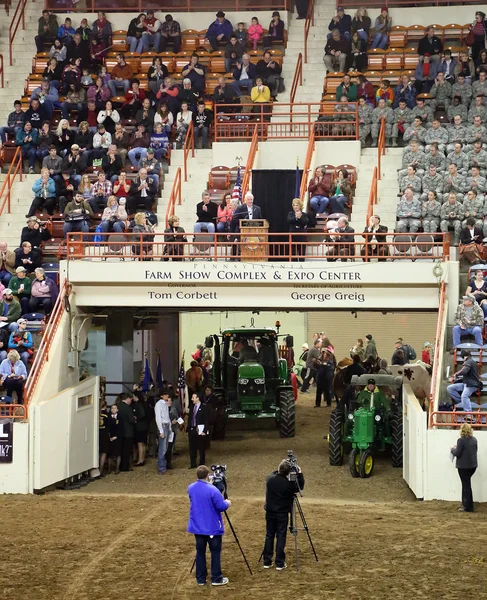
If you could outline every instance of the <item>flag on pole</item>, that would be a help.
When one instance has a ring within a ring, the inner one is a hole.
[[[238,166],[237,172],[237,176],[234,187],[232,195],[232,199],[237,199],[239,203],[240,204],[242,200],[242,183],[241,179],[240,166]]]
[[[185,396],[186,382],[185,378],[184,357],[184,351],[183,353],[180,366],[177,387],[178,393],[180,401],[181,411],[184,415],[185,405]]]
[[[301,172],[300,172],[298,164],[296,166],[296,177],[295,194],[294,198],[300,198],[301,190],[300,192],[301,184]]]
[[[160,390],[162,389],[163,383],[163,377],[161,361],[160,353],[158,351],[157,353],[157,359],[156,378],[156,382],[159,389]]]
[[[150,384],[153,383],[153,378],[151,372],[147,355],[146,354],[145,361],[144,374],[142,390],[145,393],[149,392]]]

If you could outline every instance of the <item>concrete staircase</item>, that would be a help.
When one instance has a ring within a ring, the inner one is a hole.
[[[4,62],[4,88],[0,88],[0,124],[5,124],[9,113],[13,111],[13,101],[23,96],[25,80],[32,71],[32,60],[36,53],[34,38],[37,33],[37,22],[43,7],[39,4],[27,3],[25,11],[25,30],[19,27],[14,41],[13,54],[13,65],[9,66],[9,26],[12,20],[18,0],[14,0],[8,18],[4,12],[2,18],[2,27],[0,27],[0,52],[3,56]]]
[[[17,177],[11,191],[11,210],[10,215],[7,211],[7,205],[0,219],[0,241],[5,241],[12,250],[18,247],[20,243],[21,230],[26,224],[26,215],[31,204],[34,196],[32,189],[35,180],[39,178],[39,175],[23,175],[21,183]],[[39,218],[47,220],[47,215]],[[4,179],[3,175],[2,184]]]
[[[175,206],[175,214],[180,218],[181,224],[187,233],[192,233],[194,224],[196,221],[196,204],[201,201],[201,194],[207,187],[208,175],[212,166],[213,153],[211,149],[196,149],[194,158],[189,158],[188,167],[188,181],[184,183],[184,155],[183,150],[173,150],[171,154],[171,165],[168,172],[165,177],[161,198],[159,198],[157,208],[157,214],[159,221],[159,225],[156,231],[164,231],[166,212],[177,169],[181,166],[182,174],[182,204]]]
[[[397,170],[401,167],[403,148],[388,148],[381,160],[381,179],[378,183],[378,203],[373,212],[380,216],[382,224],[388,227],[392,233],[396,225],[396,209],[399,200],[397,196],[399,189],[397,178]],[[367,148],[362,150],[359,174],[352,216],[354,225],[358,222],[365,227],[367,207],[373,171],[377,163],[377,148]]]

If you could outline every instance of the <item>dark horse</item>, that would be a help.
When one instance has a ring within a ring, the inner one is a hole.
[[[333,392],[337,402],[340,400],[348,384],[346,374],[345,372],[348,367],[353,364],[353,360],[347,357],[338,362],[335,370],[333,382]],[[372,357],[368,357],[368,359],[362,363],[361,363],[367,374],[373,374],[378,373],[380,366],[380,358],[374,359]]]

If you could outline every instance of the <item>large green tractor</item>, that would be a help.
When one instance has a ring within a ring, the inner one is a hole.
[[[349,451],[349,467],[352,477],[368,478],[373,474],[375,453],[383,451],[387,448],[391,449],[393,467],[402,467],[403,459],[403,419],[401,399],[402,379],[388,375],[354,375],[351,383],[361,390],[352,406],[347,406],[341,402],[331,414],[328,440],[329,444],[329,461],[331,466],[339,466],[343,464],[345,451]]]
[[[212,379],[215,395],[221,400],[213,435],[214,439],[224,439],[227,419],[240,419],[251,420],[274,419],[282,437],[295,437],[295,404],[290,372],[285,359],[279,358],[278,343],[278,326],[274,328],[246,328],[226,329],[221,334],[212,336],[214,343],[214,359],[212,371]],[[209,345],[208,337],[205,345]]]

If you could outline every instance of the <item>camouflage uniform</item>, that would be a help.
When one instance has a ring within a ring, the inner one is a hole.
[[[468,109],[469,106],[472,99],[472,88],[471,84],[465,83],[462,86],[458,83],[454,83],[452,86],[452,100],[455,96],[460,95],[461,97],[461,102],[460,106],[463,105]]]
[[[454,192],[457,196],[457,201],[461,202],[466,191],[466,184],[465,180],[462,176],[458,174],[453,176],[449,173],[444,177],[443,192],[443,202],[447,204],[449,193]]]
[[[438,142],[438,148],[440,152],[444,152],[446,145],[448,141],[448,133],[446,128],[440,126],[437,130],[432,127],[427,129],[425,137],[425,142],[426,146],[425,151],[428,152],[430,144],[434,142]]]
[[[396,231],[402,233],[416,233],[421,225],[420,219],[421,215],[421,205],[419,200],[413,199],[410,203],[403,195],[397,207],[396,215],[399,220],[397,221]]]
[[[424,173],[425,165],[425,155],[422,149],[420,148],[414,153],[408,146],[403,154],[402,165],[403,168],[398,172],[398,181],[401,181],[403,177],[407,176],[407,168],[410,164],[414,164],[416,167],[416,176],[422,177]]]
[[[475,226],[483,228],[483,221],[482,219],[484,202],[482,197],[476,197],[471,201],[466,194],[463,202],[464,216],[464,220],[462,224],[462,228],[466,226],[466,219],[469,217],[474,217],[476,220]]]
[[[426,132],[427,131],[425,127],[421,126],[417,128],[412,123],[405,131],[403,136],[403,140],[409,144],[410,140],[415,139],[418,141],[420,145],[424,144]]]
[[[468,112],[468,121],[469,123],[473,123],[474,119],[474,117],[479,116],[480,116],[482,123],[485,123],[487,119],[487,109],[484,105],[478,107],[474,104],[473,103]]]
[[[428,192],[432,191],[436,192],[441,203],[443,189],[443,183],[444,177],[442,174],[436,173],[434,177],[431,177],[428,172],[423,176],[422,183],[423,193],[421,197],[421,201],[426,202]]]
[[[477,192],[478,196],[482,196],[486,192],[487,188],[487,181],[485,177],[479,175],[475,177],[471,176],[466,178],[466,183],[467,193],[471,188]]]
[[[434,84],[429,92],[433,99],[429,103],[434,113],[438,105],[443,105],[447,111],[451,101],[452,95],[452,85],[446,81],[440,85]]]
[[[484,238],[485,237],[487,237],[487,220],[485,217],[487,217],[487,199],[486,197],[482,210],[482,215],[484,218],[483,231]]]
[[[475,141],[481,141],[483,145],[484,149],[487,142],[487,130],[484,125],[477,127],[472,124],[467,127],[466,136],[466,140],[467,144],[464,148],[464,152],[467,152],[473,149],[473,145]]]
[[[469,164],[469,170],[473,166],[478,166],[480,169],[480,174],[485,176],[487,169],[487,151],[482,149],[478,153],[473,149],[467,153]]]
[[[399,123],[402,122],[402,125],[405,131],[408,125],[412,123],[414,119],[411,109],[407,107],[404,110],[398,107],[394,111],[394,122],[392,128],[392,136],[393,140],[397,140],[399,136]]]
[[[481,94],[485,97],[487,96],[487,80],[483,82],[479,80],[472,82],[472,94],[473,98],[477,97],[480,93]]]
[[[463,151],[457,154],[452,150],[447,156],[447,165],[452,164],[456,164],[457,168],[459,174],[465,177],[468,172],[468,157]]]
[[[361,107],[360,103],[358,107],[359,123],[359,134],[360,140],[363,144],[371,131],[372,115],[373,109],[368,103]]]
[[[448,136],[448,141],[447,152],[449,153],[453,151],[455,142],[458,141],[464,142],[466,137],[466,128],[463,124],[459,126],[453,125],[447,126]]]
[[[448,122],[451,123],[456,115],[460,115],[462,119],[462,122],[467,122],[468,113],[467,106],[468,105],[462,104],[455,106],[453,104],[448,107],[447,114]]]
[[[403,192],[409,187],[411,188],[414,194],[414,199],[419,199],[422,186],[421,179],[416,175],[411,176],[407,175],[401,179],[400,184],[400,191]]]
[[[440,222],[441,204],[436,199],[432,204],[428,201],[422,204],[422,221],[423,231],[426,233],[434,233],[438,231],[439,226]]]
[[[446,160],[445,155],[439,152],[434,156],[429,152],[425,154],[425,171],[429,171],[429,165],[435,165],[438,173],[444,173],[446,170]]]
[[[432,110],[430,106],[426,105],[421,109],[416,105],[412,110],[413,118],[418,116],[422,118],[423,123],[426,127],[430,125],[434,119],[434,115]]]
[[[454,238],[453,243],[458,243],[460,233],[462,226],[462,221],[464,217],[463,204],[457,201],[452,205],[448,202],[446,202],[442,205],[440,215],[440,232],[448,233],[449,229],[453,229],[454,233]]]
[[[385,118],[385,138],[391,138],[392,124],[394,120],[394,113],[392,109],[388,105],[382,109],[379,107],[373,108],[371,121],[372,119],[371,132],[372,138],[374,143],[377,143],[382,118]]]

